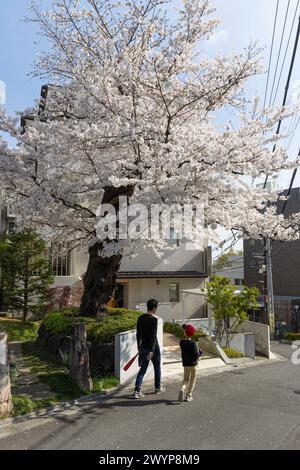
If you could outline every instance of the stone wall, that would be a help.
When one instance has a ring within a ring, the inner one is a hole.
[[[60,361],[67,365],[69,364],[70,353],[72,340],[71,336],[61,335],[55,335],[46,331],[43,325],[41,325],[36,342],[36,346],[41,350],[45,351],[52,355],[56,356]],[[93,377],[104,373],[112,372],[114,369],[114,344],[100,344],[96,345],[92,344],[88,344],[89,348],[89,358],[91,374]]]
[[[0,333],[0,417],[10,413],[12,410],[12,402],[9,369],[8,354],[7,337],[6,333]]]

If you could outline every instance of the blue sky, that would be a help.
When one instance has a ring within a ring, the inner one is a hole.
[[[22,110],[33,105],[34,100],[38,99],[41,85],[45,81],[28,76],[32,70],[31,66],[39,52],[45,46],[38,36],[36,26],[32,23],[25,23],[21,19],[29,15],[30,0],[0,0],[0,81],[4,82],[6,87],[6,108],[9,113]],[[217,10],[215,15],[221,18],[222,22],[215,37],[206,46],[209,54],[219,51],[226,53],[246,47],[251,39],[258,39],[260,47],[266,47],[263,53],[266,69],[268,62],[276,3],[276,0],[214,0],[213,3]],[[280,0],[280,5],[278,17],[278,26],[274,48],[274,58],[277,54],[288,0]],[[266,82],[266,75],[250,81],[247,88],[250,96],[256,93],[263,96]],[[292,91],[295,99],[300,88],[300,43],[292,80]],[[287,32],[284,39],[284,47],[289,33],[293,15],[297,4],[297,0],[290,0],[290,11],[287,22]],[[297,134],[293,140],[290,149],[290,157],[295,159],[300,143],[300,124]],[[282,101],[283,91],[287,76],[287,66],[285,66],[279,94],[276,103],[280,105]],[[280,187],[286,187],[290,177],[290,173],[280,175],[279,182]],[[297,21],[300,13],[299,7],[296,22],[291,41],[291,45],[287,58],[288,66],[290,60],[292,46],[294,42]],[[294,184],[300,186],[300,171]],[[50,4],[52,0],[41,0],[44,5]],[[179,4],[181,0],[174,0],[174,6]],[[226,114],[222,114],[222,120],[226,119]],[[275,64],[273,59],[272,73]],[[1,85],[0,87],[0,101],[1,99]]]

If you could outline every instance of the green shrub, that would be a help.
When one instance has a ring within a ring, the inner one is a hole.
[[[291,341],[295,341],[300,340],[300,333],[285,333],[284,338],[286,340]]]
[[[172,334],[180,339],[182,339],[186,338],[184,331],[181,325],[177,323],[165,322],[164,325],[164,332],[166,332]],[[205,337],[206,335],[202,330],[198,330],[192,338],[192,340],[197,341],[202,337]]]
[[[240,352],[232,348],[223,348],[224,351],[229,358],[241,358],[245,356]]]
[[[0,332],[6,332],[8,337],[8,341],[32,341],[36,339],[39,327],[39,323],[30,321],[25,321],[13,319],[8,319],[0,318]]]
[[[79,310],[73,309],[67,309],[61,312],[53,312],[46,315],[42,323],[47,331],[56,335],[72,335],[74,331],[74,325],[80,322],[85,324],[87,333],[87,340],[94,344],[114,342],[114,336],[118,333],[135,329],[138,316],[143,312],[139,311],[122,309],[109,309],[109,316],[105,317],[101,319],[77,316]]]
[[[56,335],[62,334],[69,335],[73,334],[75,324],[79,323],[83,323],[87,326],[88,324],[97,321],[91,318],[85,317],[71,316],[69,312],[66,313],[62,312],[53,312],[47,314],[44,319],[42,323],[47,331],[52,333]]]

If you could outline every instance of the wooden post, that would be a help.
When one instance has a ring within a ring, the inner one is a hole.
[[[7,337],[6,333],[0,333],[0,417],[9,414],[12,410],[12,405],[11,388],[9,371],[8,350],[7,341]]]
[[[86,332],[85,325],[79,323],[75,325],[74,331],[74,335],[72,339],[70,355],[70,374],[72,379],[84,390],[91,391],[93,386],[90,372],[89,361],[89,352],[86,341]]]

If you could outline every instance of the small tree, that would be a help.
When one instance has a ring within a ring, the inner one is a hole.
[[[13,233],[10,238],[10,243],[6,255],[6,276],[11,287],[9,294],[9,306],[23,314],[23,320],[26,320],[29,312],[36,313],[40,313],[45,309],[46,303],[46,293],[47,289],[53,282],[53,274],[51,266],[49,262],[45,257],[46,245],[37,233],[30,229],[25,229],[22,231]]]
[[[214,276],[212,282],[209,283],[207,287],[207,300],[213,309],[216,326],[216,334],[218,342],[221,343],[225,335],[226,342],[225,346],[228,347],[233,333],[240,324],[247,319],[247,313],[249,309],[258,307],[256,299],[259,294],[257,287],[245,287],[241,293],[237,294],[235,286],[231,284],[229,279],[222,277]]]

